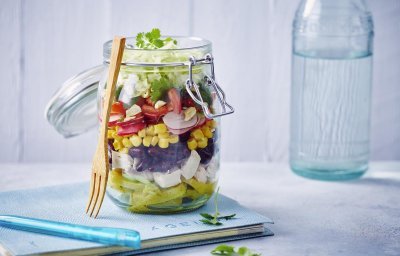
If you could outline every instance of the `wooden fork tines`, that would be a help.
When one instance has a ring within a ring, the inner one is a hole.
[[[108,125],[112,102],[115,96],[115,89],[125,45],[125,37],[115,37],[113,41],[110,61],[106,92],[105,94],[103,110],[96,152],[93,158],[91,180],[90,185],[89,200],[86,207],[86,213],[95,218],[97,217],[103,201],[106,189],[109,169],[108,151],[107,140],[107,125]]]

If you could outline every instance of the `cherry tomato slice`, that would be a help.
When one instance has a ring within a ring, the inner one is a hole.
[[[111,113],[110,116],[108,124],[108,127],[112,127],[116,126],[118,122],[122,119],[123,119],[123,115],[114,113]]]
[[[123,136],[135,134],[136,133],[142,129],[145,128],[146,124],[143,122],[140,123],[127,125],[125,126],[119,126],[117,133],[119,136]]]
[[[157,109],[156,110],[153,106],[147,105],[143,105],[142,107],[142,111],[145,116],[147,116],[154,117],[154,118],[162,116],[168,113],[168,107],[165,105]]]
[[[145,99],[141,97],[139,97],[136,102],[135,104],[141,107],[146,103],[146,99]]]
[[[192,100],[194,99],[189,98],[186,98],[182,99],[182,106],[187,107],[187,108],[190,107],[195,107],[196,105],[194,101]]]
[[[111,110],[111,114],[120,114],[124,115],[126,114],[126,110],[124,108],[123,104],[120,102],[114,102],[112,105]]]
[[[146,100],[145,98],[145,102],[149,105],[154,106],[155,103],[152,101],[150,97],[149,96]]]
[[[144,117],[140,112],[140,114],[134,117],[130,118],[124,118],[129,120],[118,122],[117,121],[117,125],[121,127],[123,126],[127,126],[143,122],[144,118]]]

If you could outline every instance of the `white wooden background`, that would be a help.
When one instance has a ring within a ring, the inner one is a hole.
[[[235,115],[223,118],[223,132],[222,159],[230,161],[286,161],[288,156],[291,31],[292,17],[298,1],[290,0],[157,0],[136,1],[130,0],[0,0],[0,97],[0,162],[59,162],[90,161],[96,141],[95,131],[66,141],[45,121],[43,113],[46,104],[56,89],[69,77],[85,69],[102,62],[102,43],[116,34],[129,36],[158,26],[164,34],[201,36],[212,41],[216,63],[217,79],[226,91],[229,100],[236,109]],[[368,0],[374,16],[376,33],[375,39],[373,105],[372,112],[372,158],[376,160],[400,160],[400,0]]]

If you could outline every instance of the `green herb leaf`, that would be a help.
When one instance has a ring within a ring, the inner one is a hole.
[[[239,256],[260,256],[261,254],[253,252],[248,248],[246,247],[240,247],[237,252]]]
[[[212,254],[217,255],[232,255],[235,251],[234,252],[234,248],[235,247],[223,244],[221,245],[219,245],[211,251]]]
[[[207,213],[200,213],[200,215],[206,219],[210,220],[214,218],[213,216]]]
[[[174,45],[175,44],[176,45],[177,44],[177,40],[172,39],[171,37],[166,37],[168,38],[165,38],[164,42],[167,43],[172,41]]]
[[[161,36],[161,34],[160,29],[156,28],[153,28],[150,33],[152,38],[157,39],[155,38],[160,38]]]
[[[117,86],[115,94],[115,101],[118,101],[121,91],[123,87],[124,86]]]
[[[158,48],[162,48],[160,47],[164,46],[164,42],[162,40],[158,39],[157,39],[152,42],[155,47]]]
[[[211,254],[216,255],[238,256],[260,256],[261,254],[253,252],[248,248],[246,247],[240,247],[236,252],[234,247],[229,245],[221,244],[223,245],[219,245],[211,251]]]
[[[144,33],[142,32],[143,33],[138,33],[136,37],[136,46],[139,48],[144,48],[145,44],[144,39]]]
[[[221,225],[223,224],[217,220],[213,219],[210,220],[206,219],[201,219],[200,221],[205,224],[218,226]]]
[[[235,214],[230,215],[222,216],[218,217],[219,221],[221,219],[228,220],[233,218],[237,215]]]
[[[150,32],[146,32],[146,33],[142,32],[137,34],[136,39],[136,45],[138,48],[145,49],[156,49],[161,48],[167,43],[172,41],[176,46],[177,42],[177,41],[169,37],[164,39],[161,39],[161,33],[159,29],[157,28],[153,28]]]
[[[164,77],[161,77],[159,80],[153,81],[150,87],[151,89],[151,99],[154,103],[155,102],[161,98],[167,91],[173,87],[169,80]]]
[[[219,216],[220,214],[218,210],[218,204],[219,186],[218,188],[215,195],[214,200],[215,207],[215,211],[214,215],[213,215],[206,213],[200,213],[200,215],[205,219],[201,219],[200,221],[205,224],[212,225],[221,225],[223,224],[219,221],[222,220],[228,220],[233,218],[237,215],[235,214],[234,214],[223,216]]]
[[[201,83],[200,85],[199,83],[199,88],[200,94],[204,102],[208,103],[209,106],[213,105],[212,104],[212,99],[210,91],[206,86],[205,84]]]

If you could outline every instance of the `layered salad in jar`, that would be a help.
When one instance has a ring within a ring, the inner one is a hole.
[[[219,165],[218,149],[219,129],[217,120],[207,119],[200,106],[194,101],[186,90],[185,83],[188,78],[188,66],[170,65],[161,65],[165,63],[178,63],[187,61],[189,57],[202,58],[210,50],[208,45],[196,47],[179,48],[180,39],[160,38],[158,31],[158,38],[163,43],[149,49],[140,45],[139,34],[134,47],[125,49],[123,63],[144,63],[152,65],[122,65],[117,84],[116,95],[113,103],[107,132],[109,151],[110,169],[107,192],[116,204],[132,212],[149,213],[165,213],[187,211],[200,207],[209,199],[215,190]],[[206,65],[193,66],[193,80],[200,88],[201,97],[213,112],[214,94],[204,81],[204,76],[210,72]],[[101,112],[105,84],[100,89],[99,107]],[[157,33],[153,31],[141,35],[145,39],[149,33]],[[144,45],[152,40],[145,40]]]

